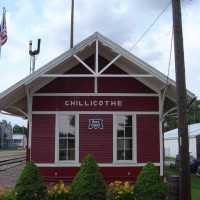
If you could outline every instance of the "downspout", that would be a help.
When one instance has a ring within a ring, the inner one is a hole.
[[[160,174],[163,178],[165,174],[163,173],[165,172],[164,167],[165,163],[164,162],[164,141],[163,126],[163,120],[162,116],[163,108],[163,104],[162,93],[160,90],[159,95],[159,128],[160,144]]]
[[[30,93],[30,91],[28,87],[29,86],[26,86],[27,102],[27,108],[28,118],[27,116],[28,120],[27,125],[28,129],[27,136],[27,161],[30,161],[31,159],[31,146],[32,130],[32,97]]]

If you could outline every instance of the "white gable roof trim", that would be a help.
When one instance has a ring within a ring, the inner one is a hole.
[[[167,82],[167,76],[162,73],[148,64],[138,58],[129,52],[102,35],[97,32],[92,35],[73,47],[74,48],[70,49],[56,58],[37,70],[32,74],[26,77],[17,83],[0,94],[0,98],[1,98],[12,91],[19,87],[23,85],[27,85],[39,77],[40,77],[53,68],[75,54],[77,52],[82,50],[87,46],[94,42],[97,39],[101,42],[109,45],[105,45],[111,47],[115,50],[121,55],[134,63],[135,63],[146,71],[147,71],[152,75],[160,80],[165,83]],[[169,84],[173,85],[174,86],[176,85],[175,81],[169,78]],[[192,92],[188,91],[187,90],[187,94],[190,96],[195,96]]]
[[[82,52],[85,48],[90,46],[97,40],[102,43],[103,46],[108,47],[112,51],[120,55],[119,58],[127,59],[130,62],[135,64],[138,68],[143,70],[145,73],[146,77],[144,76],[139,78],[139,73],[138,78],[141,82],[146,83],[146,78],[148,78],[149,84],[150,86],[151,84],[149,80],[153,78],[158,81],[159,80],[162,85],[165,85],[167,81],[167,76],[157,70],[135,56],[128,51],[124,49],[104,36],[97,32],[92,35],[70,49],[56,58],[34,72],[6,90],[0,94],[0,110],[6,110],[6,104],[19,98],[19,99],[27,96],[27,90],[33,81],[39,80],[42,77],[44,81],[45,76],[52,75],[47,73],[57,67],[58,65],[74,56],[77,53]],[[169,99],[174,100],[174,97],[176,85],[175,81],[169,78],[168,80],[169,88],[172,90],[167,95]],[[190,100],[196,96],[189,91],[186,92]],[[130,70],[128,70],[128,75],[129,73],[131,77],[131,66],[129,66]],[[163,86],[158,88],[161,93]],[[114,62],[118,63],[118,60]],[[127,70],[123,68],[125,71]],[[45,78],[48,79],[50,78]],[[12,105],[13,101],[11,104]]]
[[[73,54],[81,50],[87,46],[88,46],[88,42],[91,42],[91,40],[94,42],[96,38],[95,34],[93,34],[93,35],[87,38],[78,44],[76,45],[71,49],[70,49],[53,60],[46,64],[42,67],[37,70],[33,73],[29,75],[23,79],[6,90],[0,94],[0,99],[4,96],[10,93],[10,92],[23,85],[27,85],[33,81],[34,80],[46,73],[48,71],[55,67],[57,65],[61,63],[68,58],[72,56],[73,56]]]

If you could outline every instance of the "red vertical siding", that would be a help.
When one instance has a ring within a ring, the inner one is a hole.
[[[73,77],[71,77],[65,78],[67,77],[63,78],[57,78],[42,88],[38,91],[36,92],[43,93],[75,93],[73,92],[82,93],[90,93],[94,92],[94,78]],[[91,74],[91,72],[87,69],[80,63],[79,63],[71,69],[64,74]],[[93,55],[88,58],[83,61],[90,67],[90,68],[94,70],[94,55]]]
[[[74,77],[66,77],[64,78],[58,78],[53,81],[42,88],[37,92],[40,93],[75,93],[73,92],[80,93],[93,93],[94,91],[94,78]],[[111,78],[104,77],[102,78],[98,78],[98,92],[101,93],[155,93],[155,92],[145,85],[134,78],[121,78],[123,77]],[[113,74],[115,74],[115,71],[113,71]]]
[[[92,77],[71,77],[63,78],[57,78],[36,92],[39,93],[93,93],[94,91],[94,78]],[[105,77],[103,78],[98,78],[98,92],[101,93],[155,93],[155,91],[154,91],[147,86],[142,83],[135,78],[131,77],[127,78],[119,77],[115,78],[109,77]],[[91,72],[85,67],[80,63],[65,73],[63,74],[91,74]],[[102,73],[104,74],[127,74],[127,73],[115,65],[113,64]],[[94,70],[95,56],[93,55],[83,61],[86,63],[92,70]],[[103,69],[110,61],[109,61],[101,56],[99,56],[99,71]]]
[[[126,181],[135,182],[142,168],[141,166],[139,167],[131,167],[127,166],[121,167],[117,166],[119,167],[100,167],[100,172],[102,173],[104,180],[108,183],[110,183],[116,181],[116,180],[125,182]]]
[[[77,172],[79,171],[80,167],[72,167],[64,166],[66,167],[61,166],[63,167],[39,167],[40,172],[44,181],[47,182],[53,182],[57,181],[57,182],[61,180],[65,182],[71,183],[73,180]]]
[[[42,88],[37,92],[40,93],[75,93],[73,92],[80,93],[93,93],[94,91],[94,78],[74,77],[68,77],[66,78],[58,78],[53,81]],[[134,78],[124,78],[120,77],[114,78],[109,77],[109,78],[105,77],[103,78],[98,78],[98,92],[101,93],[151,93],[155,93],[155,92]],[[115,72],[112,73],[115,74]]]
[[[81,93],[90,93],[94,92],[94,78],[72,77],[63,78],[57,78],[53,81],[42,88],[38,91],[36,92],[39,93],[75,93],[73,92]]]
[[[132,167],[126,166],[122,167],[116,166],[118,167],[99,167],[100,171],[103,176],[103,179],[107,182],[105,183],[110,183],[116,181],[116,180],[123,181],[128,181],[135,182],[137,178],[137,177],[142,169],[142,167],[140,166]],[[65,166],[67,167],[39,167],[39,169],[44,181],[49,182],[53,182],[63,180],[64,182],[71,183],[73,180],[76,174],[79,170],[81,168],[77,167],[71,167]],[[160,167],[157,167],[158,171],[160,171]]]
[[[54,163],[55,159],[55,115],[33,115],[32,120],[33,121],[32,126],[32,133],[31,152],[31,160],[33,160],[37,163]]]
[[[92,153],[96,159],[97,163],[112,163],[113,161],[113,116],[111,115],[101,115],[90,114],[86,115],[80,115],[79,122],[79,147],[80,161],[81,163],[83,159],[88,153]],[[103,129],[88,129],[89,121],[89,119],[96,119],[94,118],[103,119]]]
[[[152,162],[160,162],[160,153],[159,126],[159,115],[137,115],[137,152],[138,158],[137,156],[138,163],[144,163],[149,161]]]
[[[78,64],[74,67],[65,73],[66,74],[91,74],[91,73],[86,67],[81,64],[83,63],[80,63]],[[84,60],[84,64],[85,62],[94,72],[95,60],[95,56],[94,54],[90,56]]]
[[[98,92],[101,93],[139,93],[155,93],[155,92],[145,85],[136,79],[134,78],[126,78],[122,77],[112,78],[102,77],[104,78],[98,78]],[[113,71],[113,74],[115,74],[115,71]]]

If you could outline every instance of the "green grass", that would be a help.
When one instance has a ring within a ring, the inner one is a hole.
[[[177,169],[169,167],[170,166],[165,166],[165,174],[166,176],[173,175],[178,175],[178,173],[179,173]]]
[[[171,157],[165,157],[165,161],[175,161],[176,159],[177,158]]]
[[[195,176],[197,175],[192,174],[191,177],[191,188],[192,196],[192,200],[196,200],[200,198],[200,177]]]
[[[0,149],[0,152],[11,151],[23,151],[27,149]]]
[[[200,198],[200,177],[198,177],[194,174],[191,174],[191,186],[192,200],[199,200]],[[179,171],[178,170],[174,168],[170,168],[169,166],[166,166],[165,169],[166,176],[173,175],[178,175],[179,173]]]

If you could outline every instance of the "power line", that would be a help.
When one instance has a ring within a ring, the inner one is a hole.
[[[163,97],[162,108],[162,112],[161,112],[163,115],[163,109],[165,100],[165,96],[167,92],[169,79],[169,74],[171,62],[172,51],[173,37],[174,36],[173,33],[173,28],[172,26],[172,31],[171,42],[170,49],[169,58],[168,67],[167,80],[166,80],[164,92]]]
[[[131,51],[140,41],[146,34],[151,28],[160,17],[165,11],[171,3],[171,0],[167,5],[158,16],[149,27],[143,34],[136,42],[130,49],[129,51]]]

